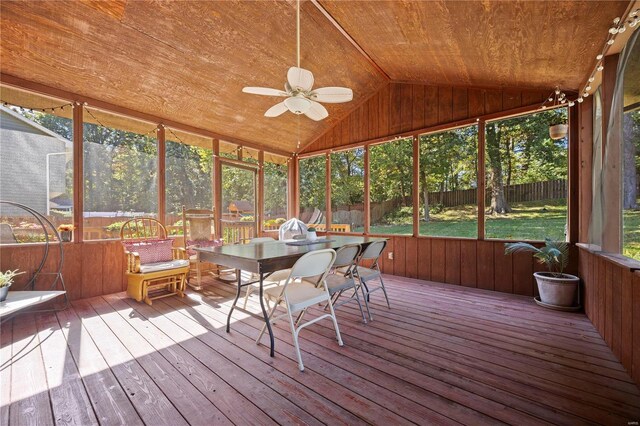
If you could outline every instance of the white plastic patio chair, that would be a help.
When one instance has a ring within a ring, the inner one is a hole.
[[[331,274],[327,275],[326,280],[327,285],[332,301],[334,308],[355,300],[360,310],[364,323],[366,323],[366,317],[359,298],[359,289],[360,283],[355,279],[354,275],[357,261],[362,249],[359,244],[350,244],[344,246],[337,250],[336,257]],[[348,299],[338,302],[338,299],[342,296],[344,292],[353,288],[353,294],[350,295]]]
[[[301,257],[294,265],[289,276],[282,286],[269,288],[265,292],[265,298],[276,303],[269,313],[268,320],[273,322],[286,315],[289,320],[300,371],[305,371],[299,346],[298,335],[303,328],[325,318],[331,318],[335,329],[337,342],[341,347],[343,344],[328,288],[325,280],[336,258],[336,252],[331,249],[324,249],[309,252]],[[308,308],[314,305],[328,303],[330,313],[321,315],[305,323],[301,323],[302,317]],[[316,286],[300,282],[303,278],[320,277],[318,281],[321,285]],[[273,316],[279,305],[286,309],[286,313],[274,318]],[[265,323],[256,341],[258,345],[266,329]],[[293,317],[295,313],[299,313],[295,321]]]
[[[284,270],[276,271],[270,274],[263,282],[263,288],[280,285],[289,276],[291,269],[286,269]],[[246,287],[243,309],[246,309],[249,297],[253,291],[259,291],[259,283],[253,283]],[[270,242],[275,242],[276,240],[271,237],[257,237],[249,240],[248,244],[254,244]],[[245,271],[241,271],[242,280],[253,281],[260,279],[257,275]]]
[[[376,241],[370,244],[362,253],[355,269],[354,274],[360,282],[365,304],[370,321],[373,320],[369,303],[371,294],[376,291],[382,290],[384,294],[388,308],[390,309],[390,305],[379,266],[379,259],[387,243],[386,239],[383,241]],[[363,261],[373,261],[370,268],[362,266]],[[379,280],[380,286],[371,287],[371,281]]]

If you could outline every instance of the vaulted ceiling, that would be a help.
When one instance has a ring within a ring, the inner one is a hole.
[[[295,3],[291,1],[37,1],[1,1],[0,69],[2,73],[263,146],[290,152],[324,132],[390,80],[436,84],[497,87],[551,88],[557,85],[573,91],[584,82],[605,39],[610,21],[624,12],[629,1],[468,1],[464,2],[370,1],[304,1],[302,5],[302,66],[314,72],[317,86],[345,86],[354,89],[354,102],[328,105],[329,118],[319,123],[288,113],[276,118],[265,118],[262,113],[280,99],[241,93],[243,85],[283,88],[287,69],[295,64]],[[364,54],[337,27],[342,27]]]

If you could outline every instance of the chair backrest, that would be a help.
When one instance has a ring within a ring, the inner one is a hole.
[[[279,239],[282,240],[290,239],[297,235],[302,235],[306,236],[307,232],[307,227],[305,223],[301,221],[296,218],[292,218],[281,225],[279,229]]]
[[[307,253],[297,260],[297,261],[291,269],[290,279],[314,277],[320,277],[319,281],[323,280],[333,265],[336,257],[336,252],[332,249],[323,249],[321,250],[315,250]]]
[[[182,218],[183,234],[185,238],[185,241],[211,241],[216,239],[215,218],[215,214],[213,210],[201,209],[187,209],[182,205]]]
[[[377,266],[379,258],[383,251],[387,243],[386,239],[382,241],[376,241],[368,245],[364,250],[360,256],[360,260],[373,260],[373,267]]]
[[[166,239],[166,229],[159,221],[153,218],[141,217],[129,220],[122,225],[120,232],[120,236],[121,240],[136,241],[142,241],[152,239]]]
[[[249,240],[249,244],[262,243],[267,242],[271,242],[275,241],[275,239],[271,237],[257,237]]]
[[[0,243],[6,244],[17,243],[17,240],[14,233],[13,232],[11,225],[10,225],[6,223],[0,223]]]
[[[362,249],[359,244],[351,244],[340,247],[336,252],[336,259],[333,265],[333,268],[347,268],[346,274],[350,273],[352,268],[355,264]]]

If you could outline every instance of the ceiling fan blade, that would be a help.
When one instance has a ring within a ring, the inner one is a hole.
[[[314,101],[310,101],[311,105],[310,109],[305,113],[306,116],[315,121],[320,121],[328,117],[328,112],[325,107],[318,103]]]
[[[267,117],[275,117],[279,116],[285,112],[289,109],[285,106],[284,102],[280,102],[267,110],[264,115]]]
[[[314,90],[309,94],[309,98],[313,100],[318,102],[331,103],[339,103],[348,102],[353,100],[353,92],[351,89],[342,87],[326,87],[320,88]]]
[[[278,96],[285,97],[289,95],[281,90],[276,89],[260,87],[244,87],[241,92],[252,94],[270,96]]]
[[[310,91],[313,85],[314,81],[313,74],[309,71],[301,68],[295,67],[291,67],[288,71],[287,78],[289,85],[294,89],[298,89],[304,91]]]

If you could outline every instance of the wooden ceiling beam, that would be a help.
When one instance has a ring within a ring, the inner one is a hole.
[[[287,157],[291,157],[291,153],[280,150],[262,146],[230,136],[221,134],[200,128],[184,124],[165,118],[133,110],[113,104],[48,86],[3,73],[0,73],[0,83],[17,88],[57,98],[86,103],[88,107],[99,109],[104,111],[131,118],[156,124],[162,124],[166,127],[215,139],[219,139],[246,147],[265,151]]]
[[[371,57],[351,36],[317,0],[310,0],[311,2],[345,38],[348,42],[352,44],[369,63],[376,69],[378,73],[382,76],[388,81],[391,80],[389,76]]]

